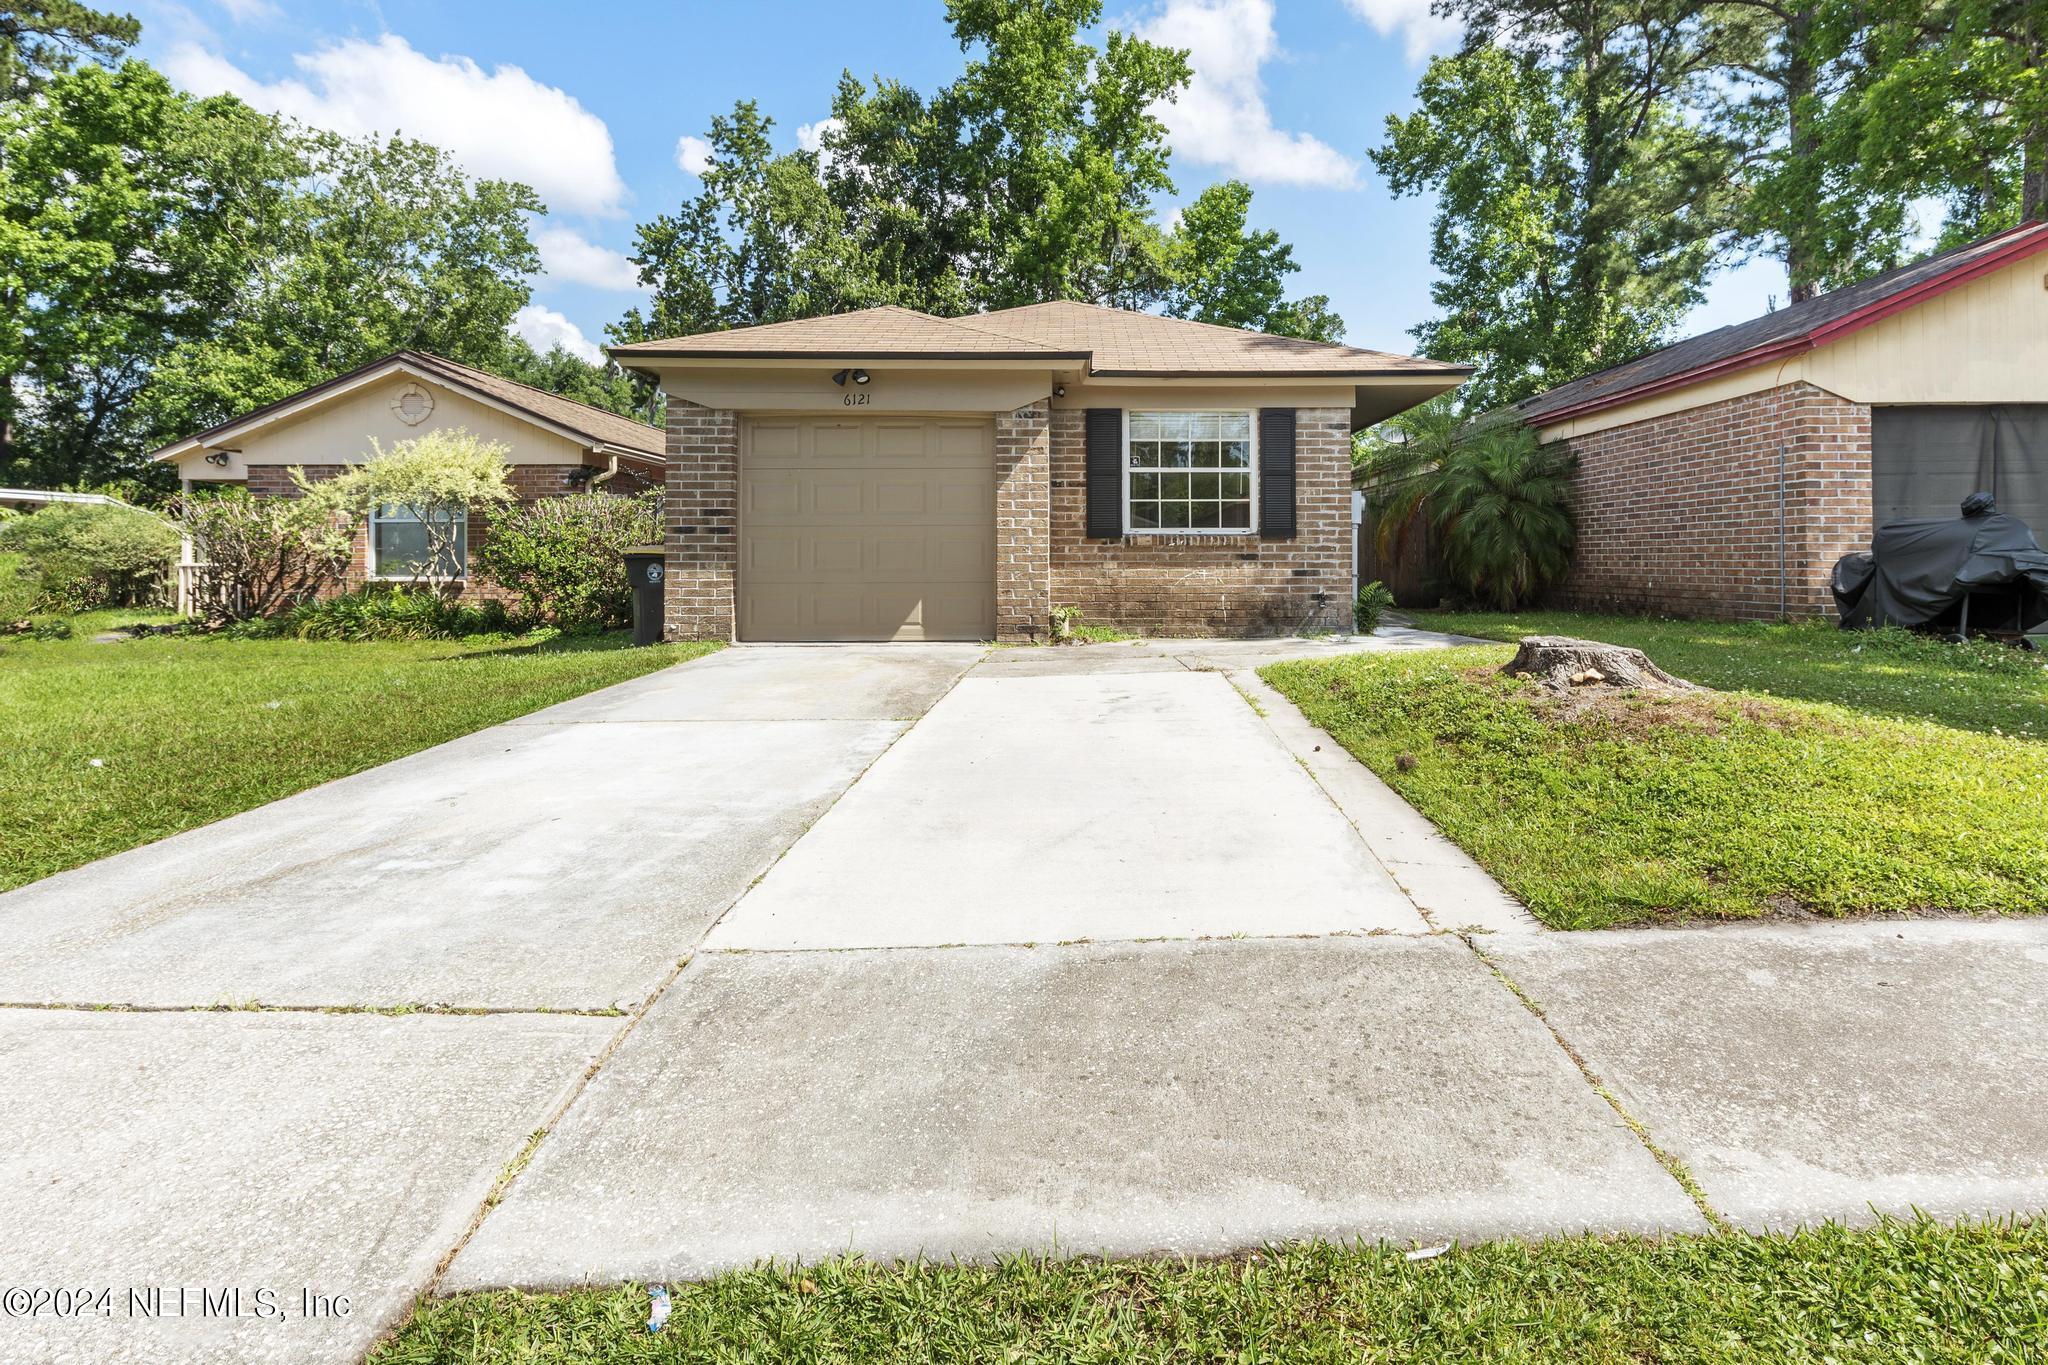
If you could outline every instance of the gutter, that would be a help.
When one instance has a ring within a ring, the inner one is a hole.
[[[2008,230],[2016,239],[1964,266],[1935,276],[1794,337],[1762,346],[1676,375],[1585,400],[1527,420],[1540,430],[1577,417],[1700,383],[1723,375],[1802,355],[2048,248],[2048,225],[2032,223]]]

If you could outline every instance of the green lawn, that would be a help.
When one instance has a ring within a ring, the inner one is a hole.
[[[647,1332],[648,1293],[636,1286],[540,1295],[506,1292],[427,1302],[371,1365],[564,1365],[593,1361],[1002,1362],[1546,1362],[1575,1365],[1740,1362],[2032,1361],[2048,1336],[2048,1223],[1979,1223],[1952,1227],[1922,1220],[1853,1231],[1830,1227],[1791,1235],[1494,1242],[1411,1263],[1398,1250],[1304,1245],[1225,1262],[1016,1260],[997,1267],[880,1266],[856,1260],[731,1274],[706,1283],[671,1286],[673,1313],[661,1334]]]
[[[1948,726],[2048,739],[2048,658],[1989,641],[1957,645],[1902,630],[1844,632],[1826,623],[1764,624],[1554,613],[1497,614],[1429,612],[1412,614],[1421,628],[1509,641],[1531,634],[1575,635],[1640,648],[1667,671],[1713,688],[1845,705],[1864,712],[1931,721]]]
[[[588,691],[705,653],[711,645],[671,645],[633,650],[622,635],[528,645],[499,638],[438,642],[328,643],[160,637],[95,645],[92,634],[138,618],[132,611],[74,617],[74,639],[63,641],[0,640],[0,891],[200,825]]]
[[[1263,675],[1477,859],[1546,923],[1561,928],[1787,913],[2036,913],[2048,907],[2048,730],[2042,718],[2044,673],[2035,658],[1998,646],[1960,648],[1898,635],[1847,637],[1817,626],[1736,626],[1558,616],[1509,618],[1431,615],[1428,626],[1465,633],[1561,633],[1636,645],[1672,672],[1736,692],[1678,701],[1633,701],[1573,715],[1528,684],[1494,676],[1512,652],[1505,646],[1276,664]]]

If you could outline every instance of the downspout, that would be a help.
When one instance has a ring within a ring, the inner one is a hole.
[[[595,491],[598,486],[615,477],[619,470],[620,455],[614,451],[610,458],[608,466],[604,471],[592,477],[586,487],[586,491]]]
[[[1788,619],[1787,526],[1787,452],[1782,440],[1778,447],[1778,531],[1777,544],[1779,591],[1779,604],[1778,617],[1781,622]]]

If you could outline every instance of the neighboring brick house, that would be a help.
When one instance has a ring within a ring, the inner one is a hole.
[[[2030,224],[1731,327],[1704,334],[1530,399],[1515,409],[1546,441],[1565,440],[1579,459],[1576,489],[1579,541],[1571,570],[1551,598],[1561,606],[1750,619],[1831,614],[1829,571],[1842,554],[1867,547],[1874,527],[1907,517],[1954,515],[1963,497],[1981,489],[2048,536],[2048,256],[2048,225]]]
[[[509,482],[521,500],[533,501],[592,489],[624,494],[663,486],[664,469],[662,429],[426,353],[402,350],[154,452],[152,458],[176,464],[183,484],[240,484],[259,497],[298,496],[290,471],[299,467],[311,481],[328,478],[369,457],[373,439],[384,447],[440,429],[460,428],[508,447]],[[410,559],[424,543],[416,525],[399,516],[375,518],[358,532],[344,587],[413,577]],[[463,562],[452,589],[467,596],[499,596],[495,586],[469,573],[469,554],[488,539],[488,517],[478,510],[466,519]]]
[[[1352,586],[1351,433],[1462,383],[1467,367],[1063,301],[947,320],[893,307],[613,348],[619,363],[657,378],[668,395],[667,626],[670,637],[754,640],[1044,639],[1056,608],[1152,634],[1238,635],[1349,627]]]

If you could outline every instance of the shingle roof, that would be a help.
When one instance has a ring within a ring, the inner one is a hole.
[[[1540,426],[1589,409],[1612,406],[1636,396],[1681,387],[1713,375],[1746,369],[1821,345],[2018,259],[2048,249],[2048,224],[2025,225],[1878,275],[1751,320],[1701,334],[1522,401],[1514,410],[1526,421]]]
[[[892,305],[857,311],[613,347],[612,354],[626,363],[637,357],[729,357],[747,359],[822,356],[856,359],[896,356],[926,358],[1079,358],[1077,354],[1034,340],[1004,334],[980,325],[980,318],[946,319]]]
[[[1050,302],[948,320],[894,306],[617,347],[611,353],[624,363],[653,358],[717,358],[958,359],[1087,360],[1091,373],[1124,376],[1257,376],[1348,377],[1384,374],[1466,374],[1469,367],[1074,302]]]
[[[591,439],[595,443],[658,457],[664,456],[665,433],[658,427],[428,353],[402,351],[401,355],[459,385],[464,384],[512,406]]]
[[[611,447],[656,461],[665,460],[663,429],[426,352],[403,350],[382,357],[272,403],[259,407],[152,452],[152,460],[195,443],[203,444],[272,413],[293,406],[329,390],[338,390],[390,368],[403,366],[458,388],[482,395],[580,437],[594,446]]]
[[[1094,374],[1128,376],[1237,375],[1296,374],[1304,376],[1349,376],[1380,373],[1465,374],[1469,367],[1343,345],[1259,333],[1241,329],[1071,301],[1055,301],[996,311],[972,321],[1057,347],[1089,352]]]

